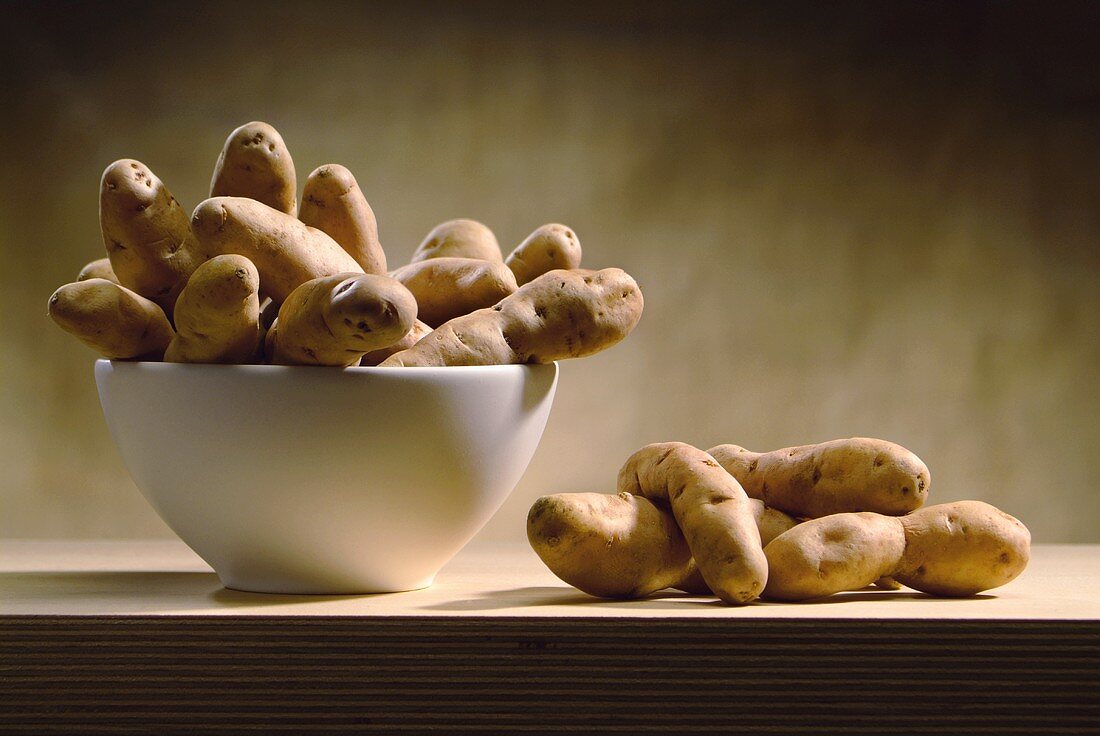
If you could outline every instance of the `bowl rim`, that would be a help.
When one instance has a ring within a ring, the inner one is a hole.
[[[340,373],[345,374],[382,375],[394,376],[409,371],[420,373],[431,372],[485,373],[514,373],[549,368],[558,369],[558,361],[542,364],[501,364],[474,366],[349,366],[345,367],[262,364],[229,364],[118,360],[98,358],[94,361],[96,366],[103,364],[130,370],[135,369],[207,371],[237,372],[259,374],[283,374],[289,372],[305,372],[317,375],[327,372],[333,375]]]

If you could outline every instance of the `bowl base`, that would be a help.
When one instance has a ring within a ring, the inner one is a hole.
[[[252,581],[245,579],[228,579],[219,575],[219,580],[226,589],[238,592],[277,595],[320,596],[360,596],[408,592],[427,588],[434,584],[434,576],[407,586],[358,586],[348,587],[318,586],[304,585],[300,583],[281,583],[274,581]]]

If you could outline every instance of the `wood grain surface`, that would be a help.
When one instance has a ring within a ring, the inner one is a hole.
[[[85,543],[7,542],[0,544],[0,733],[411,733],[1083,733],[1100,731],[1095,693],[1100,691],[1100,547],[1037,547],[1031,568],[1017,582],[983,596],[948,602],[902,591],[858,591],[828,603],[727,608],[704,598],[665,596],[634,602],[597,602],[554,580],[531,553],[518,545],[479,545],[462,552],[429,590],[379,596],[326,597],[264,596],[223,590],[208,567],[177,543]]]

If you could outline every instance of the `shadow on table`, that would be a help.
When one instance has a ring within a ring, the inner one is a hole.
[[[366,597],[362,596],[285,595],[244,592],[224,588],[214,572],[84,571],[64,572],[29,572],[0,573],[0,600],[9,603],[33,599],[40,608],[43,603],[63,614],[73,600],[80,600],[85,611],[90,601],[92,609],[100,608],[111,613],[134,613],[170,611],[208,610],[213,607],[239,608],[248,607],[289,605]]]
[[[643,599],[627,600],[597,598],[573,589],[557,586],[533,586],[527,587],[482,592],[478,597],[441,602],[422,606],[426,610],[459,611],[491,610],[537,606],[583,606],[603,608],[637,608],[641,606],[653,608],[669,608],[689,606],[712,606],[720,603],[715,599],[704,598],[673,590],[659,592]]]
[[[82,571],[62,572],[0,572],[0,596],[8,603],[32,598],[40,604],[44,598],[56,600],[59,612],[63,612],[71,601],[80,600],[82,604],[91,601],[110,607],[113,611],[124,612],[148,610],[152,608],[150,601],[155,600],[158,607],[174,606],[179,603],[192,603],[190,607],[201,608],[200,602],[213,590],[220,588],[221,583],[213,572]]]
[[[696,595],[673,590],[661,591],[641,599],[608,599],[591,596],[579,591],[558,586],[534,586],[484,592],[477,597],[429,604],[421,607],[430,610],[453,611],[477,611],[513,608],[555,606],[586,607],[618,609],[683,610],[687,608],[730,608],[716,598]],[[901,600],[923,602],[937,602],[945,599],[914,591],[895,591],[866,589],[839,593],[829,597],[794,603],[755,600],[750,606],[831,605],[864,601],[880,601]],[[951,600],[983,600],[997,598],[993,595],[980,594]]]

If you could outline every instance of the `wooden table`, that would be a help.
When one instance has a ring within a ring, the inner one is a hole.
[[[277,596],[227,591],[205,564],[179,542],[30,542],[0,541],[0,731],[45,733],[374,732],[778,733],[800,731],[867,733],[1100,732],[1100,546],[1037,546],[1025,575],[1006,587],[964,600],[939,600],[909,591],[856,591],[811,604],[756,604],[738,609],[671,591],[643,601],[600,601],[558,582],[524,545],[475,544],[458,556],[427,591],[357,597]]]

